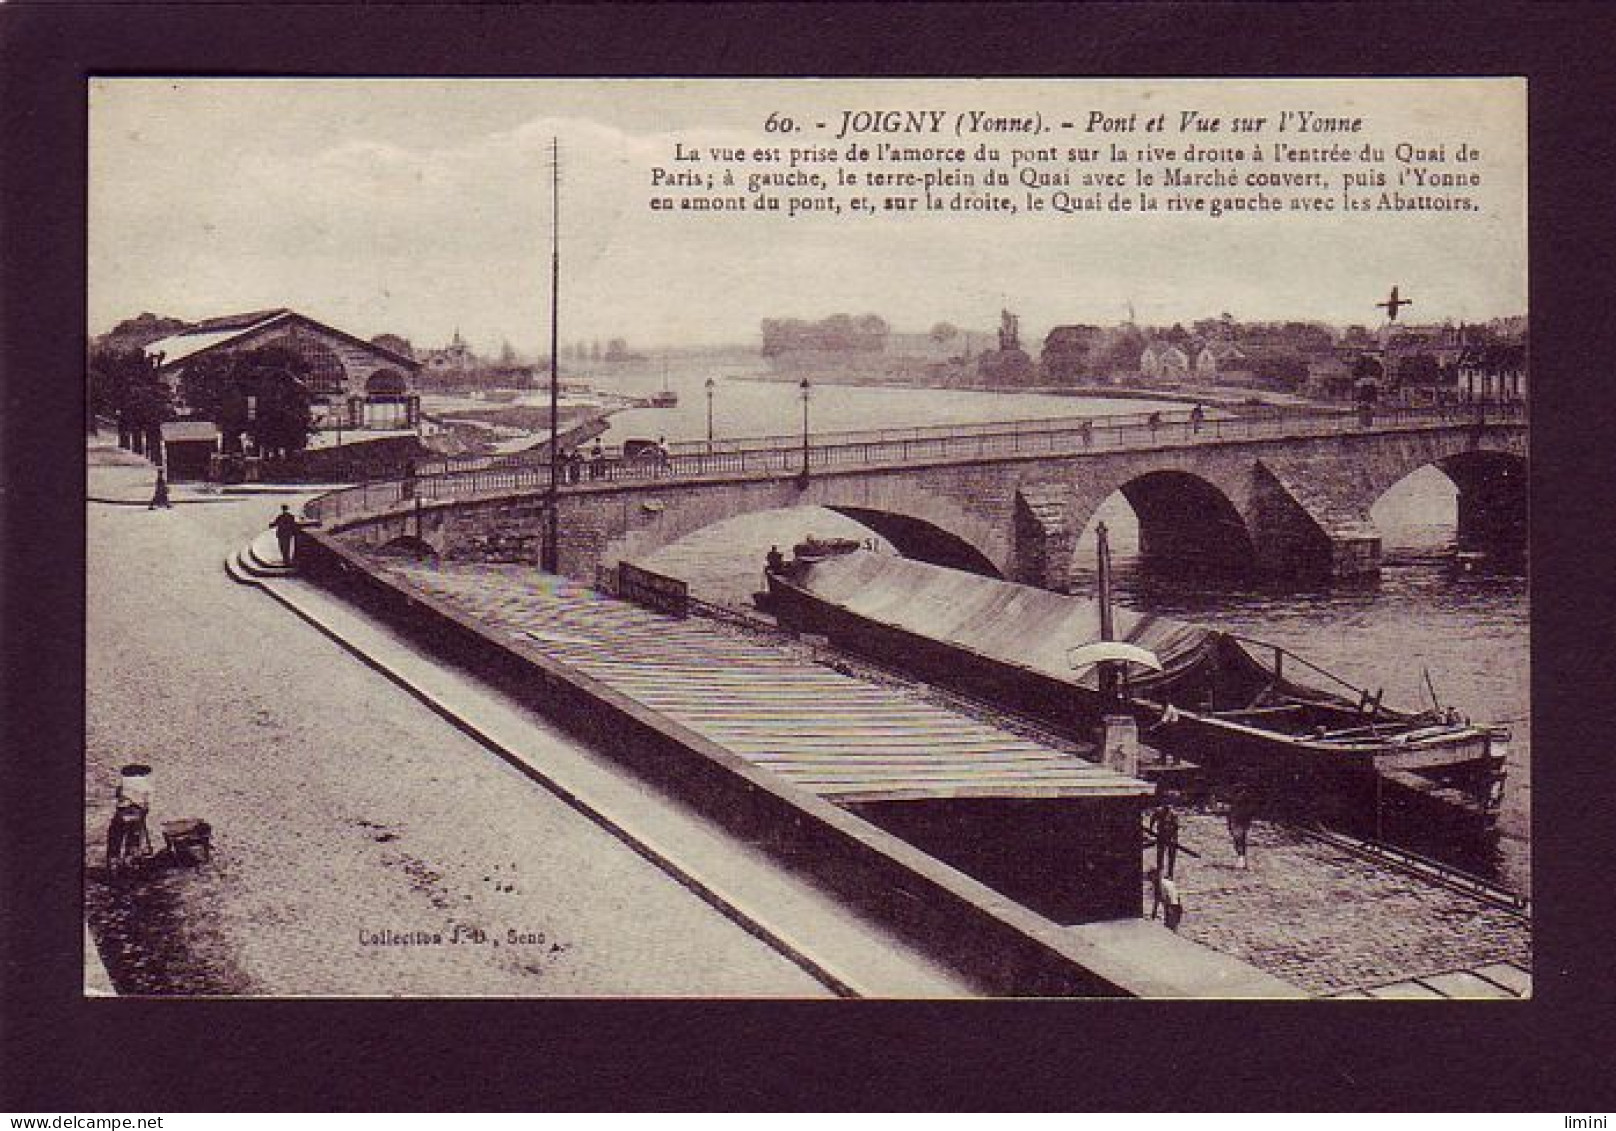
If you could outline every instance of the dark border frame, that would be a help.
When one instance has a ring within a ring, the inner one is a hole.
[[[1616,10],[1596,4],[681,5],[442,6],[33,4],[0,8],[0,176],[3,180],[4,481],[5,814],[0,823],[0,1106],[16,1111],[652,1109],[963,1110],[1609,1110],[1613,1027],[1611,669],[1616,660],[1611,379],[1598,368],[1614,357],[1607,276],[1616,157],[1610,139]],[[86,1001],[80,997],[84,587],[81,361],[84,337],[85,77],[116,74],[1171,76],[1523,74],[1529,78],[1534,447],[1532,468],[1536,997],[1526,1004],[865,1003]]]

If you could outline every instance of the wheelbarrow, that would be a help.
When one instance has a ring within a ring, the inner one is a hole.
[[[173,862],[194,865],[205,863],[211,858],[211,825],[203,820],[196,817],[162,822],[161,829],[165,845],[170,858]]]

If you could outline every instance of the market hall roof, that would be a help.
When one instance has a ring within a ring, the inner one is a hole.
[[[144,350],[148,357],[161,357],[160,366],[165,369],[212,349],[223,347],[248,336],[280,324],[301,324],[387,358],[391,362],[413,372],[420,368],[420,363],[395,351],[364,340],[287,308],[273,309],[221,316],[200,321],[176,333],[149,343]]]

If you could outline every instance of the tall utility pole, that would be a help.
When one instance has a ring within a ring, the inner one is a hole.
[[[550,354],[550,436],[548,534],[544,546],[542,568],[553,575],[559,572],[559,505],[558,493],[560,458],[559,444],[558,371],[559,220],[559,158],[558,139],[552,138],[552,232]]]
[[[1098,581],[1098,598],[1101,642],[1115,639],[1111,599],[1112,584],[1110,551],[1107,526],[1102,522],[1096,526],[1096,542]],[[1101,662],[1098,673],[1101,693],[1107,711],[1116,707],[1120,698],[1120,677],[1119,665],[1111,662]]]
[[[811,386],[808,377],[803,377],[799,386],[801,393],[803,408],[802,451],[802,463],[799,479],[800,486],[806,487],[809,480],[810,453],[809,438],[809,407],[811,391]]]
[[[712,377],[708,377],[705,382],[705,388],[707,400],[707,442],[708,454],[712,452],[714,440],[714,429],[713,406],[715,387],[715,382]]]

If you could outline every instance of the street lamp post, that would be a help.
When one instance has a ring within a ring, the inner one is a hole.
[[[809,408],[811,392],[811,386],[809,381],[805,376],[800,382],[799,386],[801,393],[803,409],[802,462],[800,477],[800,485],[806,487],[809,477]]]
[[[713,416],[715,381],[710,377],[705,380],[705,388],[707,400],[707,439],[708,453],[712,454],[714,439],[714,420]]]
[[[550,574],[559,573],[559,482],[560,470],[558,390],[559,230],[559,140],[552,138],[552,232],[550,329],[549,465],[547,532],[541,555],[541,569]]]

